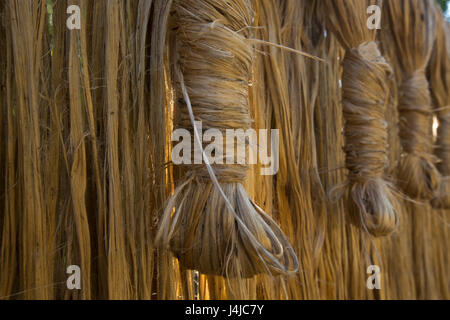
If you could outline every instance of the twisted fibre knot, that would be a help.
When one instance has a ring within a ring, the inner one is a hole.
[[[399,113],[400,111],[400,136],[404,152],[411,153],[431,159],[428,155],[432,153],[433,149],[432,124],[433,120],[433,111],[431,105],[431,99],[427,80],[424,69],[421,69],[416,71],[404,80],[400,88]]]
[[[346,156],[346,165],[349,170],[349,181],[362,181],[381,178],[388,163],[387,150],[388,135],[387,130],[387,123],[384,118],[387,101],[387,92],[386,77],[391,71],[390,67],[382,56],[375,42],[366,42],[347,51],[343,64],[344,68],[342,81],[343,89],[343,109],[345,121],[345,131],[346,143],[344,149]]]
[[[213,164],[212,166],[215,174],[217,178],[220,183],[243,183],[246,178],[248,169],[249,169],[247,165],[229,165]],[[198,182],[210,182],[211,180],[210,176],[208,171],[204,165],[192,165],[194,166],[189,166],[187,176],[191,176],[195,178]]]
[[[348,175],[351,195],[350,208],[356,208],[349,211],[357,213],[355,217],[372,235],[379,236],[390,234],[396,227],[398,222],[397,213],[398,203],[389,183],[383,180],[384,172],[388,164],[388,140],[387,123],[385,119],[388,97],[387,77],[391,74],[391,69],[382,56],[375,41],[361,43],[358,47],[347,50],[343,63],[344,70],[342,79],[343,101],[343,109],[345,121],[345,140],[346,165],[349,171]]]
[[[290,274],[298,271],[298,260],[287,238],[274,220],[250,199],[241,182],[246,178],[246,165],[213,165],[215,173],[210,175],[205,165],[189,166],[185,182],[179,185],[170,200],[159,228],[156,242],[167,245],[185,269],[193,269],[207,275],[218,275],[230,278],[239,277],[247,278],[262,273]],[[248,40],[252,14],[252,0],[223,1],[209,0],[177,0],[174,4],[176,28],[175,29],[173,64],[177,78],[178,102],[175,122],[178,126],[193,131],[198,124],[193,124],[196,120],[202,122],[202,130],[217,129],[222,133],[228,129],[245,131],[251,127],[248,85],[252,71],[253,49]],[[200,148],[197,144],[193,151],[198,153]],[[225,154],[224,161],[231,156]]]
[[[399,107],[400,125],[400,138],[404,154],[403,154],[399,164],[398,179],[400,187],[411,197],[425,200],[429,200],[433,198],[439,190],[441,177],[439,172],[436,167],[438,160],[433,151],[433,135],[432,131],[433,117],[433,112],[428,84],[424,69],[418,69],[410,75],[405,78],[400,88]]]
[[[229,16],[222,16],[219,11],[213,8],[223,5],[215,2],[211,4],[207,1],[201,3],[189,1],[177,1],[176,17],[178,26],[177,33],[178,61],[184,77],[184,83],[190,98],[195,119],[202,122],[202,132],[211,129],[219,129],[225,139],[226,129],[246,130],[251,128],[252,121],[250,116],[248,94],[253,56],[253,48],[248,39],[247,20],[240,16],[239,19],[233,19]],[[225,145],[223,151],[223,164],[214,164],[215,173],[219,182],[244,182],[247,173],[248,165],[241,165],[227,164]],[[178,128],[185,128],[193,132],[192,124],[183,98],[180,95],[176,122]],[[189,166],[190,173],[198,179],[210,180],[208,172],[204,165]],[[195,142],[193,152],[199,146]]]

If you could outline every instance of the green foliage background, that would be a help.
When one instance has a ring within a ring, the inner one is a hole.
[[[438,2],[441,6],[444,12],[445,10],[446,12],[448,2],[450,1],[447,0],[437,0]]]

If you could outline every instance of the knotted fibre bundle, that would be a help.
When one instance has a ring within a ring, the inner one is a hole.
[[[429,68],[429,77],[432,90],[432,96],[435,108],[435,113],[439,122],[436,143],[436,148],[435,153],[440,161],[437,165],[437,167],[442,176],[440,187],[435,197],[431,202],[433,206],[437,208],[450,209],[450,25],[445,22],[439,7],[436,4],[436,8],[438,20],[437,37]]]
[[[343,63],[342,88],[345,142],[346,164],[348,171],[348,185],[350,196],[350,211],[353,215],[372,235],[381,236],[391,233],[395,228],[398,222],[398,212],[399,203],[392,186],[384,177],[385,171],[388,165],[388,134],[385,116],[389,96],[388,77],[391,73],[391,68],[379,51],[378,46],[375,40],[376,30],[369,29],[366,22],[367,16],[366,11],[369,5],[379,3],[375,1],[347,0],[323,1],[324,8],[328,19],[328,27],[336,36],[346,51]]]
[[[440,174],[436,167],[437,158],[433,153],[433,136],[432,132],[433,116],[429,86],[425,71],[427,65],[429,61],[436,35],[436,19],[432,0],[409,0],[407,1],[385,1],[385,10],[384,10],[386,37],[392,37],[391,43],[395,44],[396,57],[392,57],[400,67],[403,81],[399,88],[399,103],[398,108],[400,120],[399,126],[401,143],[403,152],[398,168],[398,184],[410,198],[422,200],[429,200],[434,197],[440,185]]]
[[[184,180],[176,189],[168,204],[161,220],[157,236],[158,243],[167,246],[179,260],[184,268],[197,270],[205,274],[232,277],[249,277],[262,273],[272,274],[294,272],[299,268],[297,258],[284,234],[272,219],[250,199],[242,185],[246,177],[247,165],[228,164],[224,155],[224,164],[209,165],[209,160],[203,152],[204,165],[184,165],[186,172]],[[226,129],[250,129],[252,121],[249,112],[248,88],[252,71],[253,49],[249,41],[252,18],[251,0],[218,1],[214,0],[178,0],[173,3],[174,44],[172,61],[178,101],[176,127],[190,129],[196,139],[194,152],[198,151],[200,144],[200,133],[193,120],[202,121],[203,130],[214,128],[225,134]]]

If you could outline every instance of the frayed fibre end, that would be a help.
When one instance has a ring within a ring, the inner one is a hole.
[[[264,273],[273,275],[294,272],[298,269],[297,259],[288,241],[274,221],[250,200],[243,187],[240,183],[224,183],[221,187],[234,208],[236,216],[229,210],[222,196],[211,182],[191,177],[177,189],[170,201],[162,218],[157,239],[158,243],[172,251],[184,268],[197,270],[203,274],[223,276],[229,278],[239,277],[247,278]]]
[[[441,183],[436,197],[432,199],[431,203],[434,208],[445,209],[450,209],[450,177],[445,177],[441,179]]]
[[[398,214],[400,207],[400,203],[391,186],[387,182],[382,179],[375,179],[353,184],[350,189],[351,200],[349,206],[352,213],[358,212],[359,214],[354,214],[354,220],[357,224],[361,224],[371,234],[375,236],[386,236],[392,233],[396,228],[398,224]],[[357,206],[352,210],[351,208]]]
[[[435,196],[440,186],[441,177],[439,172],[430,160],[414,154],[405,154],[400,161],[398,169],[398,185],[408,196],[414,199],[425,200],[430,200]]]

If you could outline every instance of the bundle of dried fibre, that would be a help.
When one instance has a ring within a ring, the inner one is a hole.
[[[248,167],[244,165],[210,165],[208,157],[203,151],[204,165],[188,166],[183,183],[179,184],[169,202],[161,219],[156,241],[171,250],[184,268],[197,270],[204,274],[219,275],[231,278],[238,277],[249,277],[263,273],[272,274],[294,272],[299,268],[296,255],[283,233],[273,220],[249,198],[242,185],[246,178]],[[250,37],[250,26],[252,22],[252,6],[249,0],[218,1],[181,0],[173,2],[173,40],[172,57],[175,88],[179,96],[176,119],[176,125],[181,128],[188,128],[193,132],[197,149],[202,148],[195,120],[200,120],[204,130],[215,128],[223,132],[227,129],[250,129],[252,121],[249,112],[248,88],[252,70],[253,52]],[[229,163],[229,159],[224,159],[223,163]]]
[[[402,83],[399,88],[399,103],[398,108],[400,120],[399,126],[401,143],[404,153],[401,158],[398,168],[398,184],[409,197],[420,200],[431,200],[440,186],[440,174],[436,167],[437,158],[433,154],[433,140],[432,131],[433,113],[428,81],[425,73],[431,54],[436,36],[436,20],[433,1],[429,0],[413,0],[411,1],[385,1],[384,5],[385,27],[390,32],[385,32],[385,38],[393,37],[391,42],[395,47],[395,56],[391,57],[393,63],[399,65],[402,75]]]
[[[442,176],[440,188],[436,196],[431,202],[433,207],[446,209],[450,209],[450,26],[445,21],[440,8],[436,6],[436,12],[438,27],[437,38],[431,58],[428,71],[434,110],[438,120],[439,124],[437,135],[435,155],[436,154],[440,161],[437,166]]]
[[[393,187],[387,180],[385,176],[385,170],[388,165],[388,135],[385,114],[389,99],[388,76],[392,73],[389,65],[381,54],[375,41],[376,29],[367,28],[366,11],[368,6],[380,2],[355,0],[347,1],[337,0],[323,2],[323,8],[327,13],[327,21],[329,29],[333,32],[346,51],[343,65],[342,86],[345,142],[346,164],[348,171],[348,184],[351,200],[349,204],[349,210],[356,223],[360,224],[372,234],[378,236],[388,235],[397,227],[399,203]]]
[[[398,184],[406,195],[421,202],[404,201],[403,219],[410,225],[399,234],[402,245],[393,247],[391,267],[398,270],[404,268],[398,260],[399,251],[403,254],[402,261],[408,261],[408,269],[410,264],[415,277],[409,277],[409,291],[414,297],[422,299],[438,298],[442,296],[439,290],[439,282],[446,276],[439,270],[442,266],[434,242],[440,232],[435,225],[436,219],[428,200],[434,198],[440,186],[441,177],[436,167],[437,158],[433,153],[433,135],[432,131],[433,115],[429,86],[425,71],[429,61],[436,35],[436,14],[433,1],[425,0],[409,0],[407,1],[385,1],[383,9],[383,17],[381,34],[383,43],[391,64],[395,69],[398,92],[398,135],[401,145],[400,156],[395,166]],[[398,294],[405,296],[404,290],[398,288]]]

